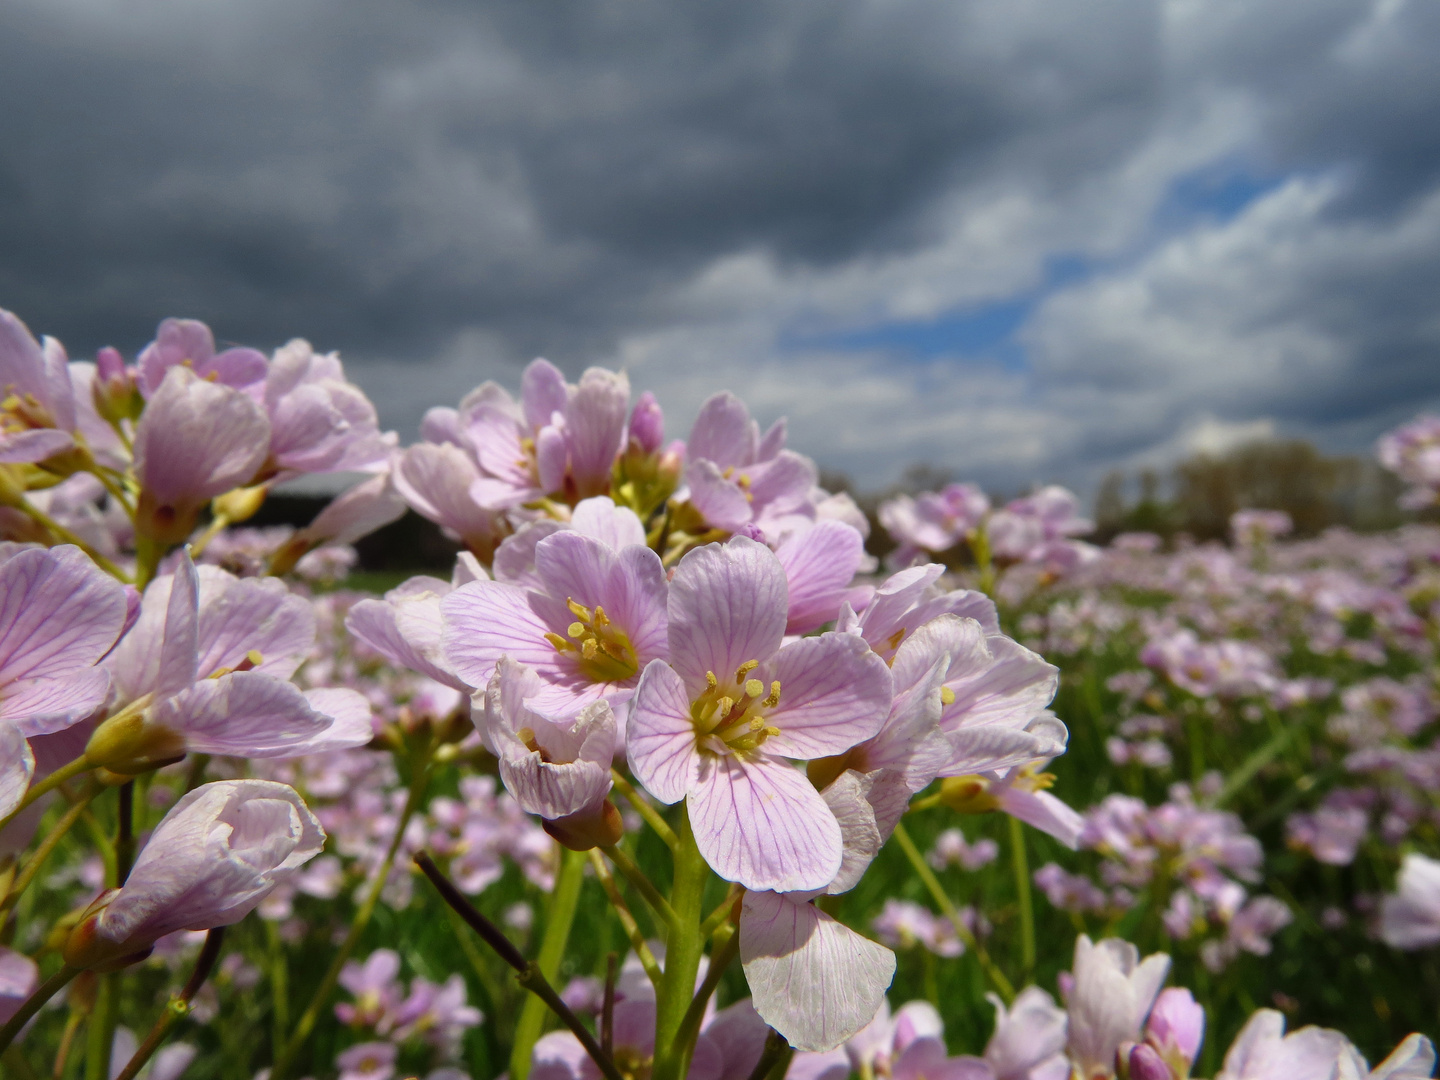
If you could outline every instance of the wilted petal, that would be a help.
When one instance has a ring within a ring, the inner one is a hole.
[[[771,892],[750,892],[744,899],[739,929],[741,959],[757,1013],[797,1049],[807,1051],[829,1051],[865,1026],[874,1016],[894,975],[895,957],[888,949],[863,937],[803,901],[799,903]]]
[[[825,888],[840,871],[842,850],[841,830],[831,810],[803,773],[781,761],[758,755],[748,757],[704,755],[689,801],[693,832],[703,858],[722,877],[751,889],[787,892]]]
[[[740,666],[750,660],[766,660],[778,650],[784,635],[787,606],[785,573],[777,558],[763,545],[743,537],[735,537],[723,545],[711,544],[695,549],[682,558],[670,586],[668,606],[670,659],[689,687],[698,691],[706,685],[706,672],[713,672],[721,679],[731,678]]]

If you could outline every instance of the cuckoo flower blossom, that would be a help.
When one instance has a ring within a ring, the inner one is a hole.
[[[56,339],[45,337],[43,344],[37,343],[24,323],[10,312],[0,309],[0,462],[17,463],[38,462],[69,449],[74,445],[73,433],[78,425],[73,386],[64,349]]]
[[[178,930],[205,930],[237,922],[323,848],[326,833],[293,788],[270,780],[233,780],[205,784],[182,797],[159,824],[137,858],[124,887],[104,892],[87,910],[65,946],[65,961],[75,967],[101,967],[146,953],[158,938]]]
[[[85,755],[93,763],[121,771],[146,768],[189,751],[252,757],[286,757],[363,744],[371,738],[368,704],[353,690],[321,689],[304,694],[288,680],[313,645],[315,630],[313,608],[274,579],[239,579],[213,566],[197,570],[184,554],[172,574],[157,578],[146,590],[136,624],[105,661],[114,678],[120,708],[93,734]]]
[[[615,754],[616,720],[610,704],[603,700],[592,702],[569,719],[551,719],[527,707],[526,700],[543,693],[543,684],[534,671],[503,656],[485,693],[482,725],[486,744],[497,754],[502,781],[521,808],[544,819],[546,830],[568,847],[578,850],[616,843],[623,831],[618,812],[606,799],[611,787],[611,763]]]
[[[990,507],[989,499],[975,484],[955,483],[947,486],[939,492],[923,492],[917,496],[901,495],[880,505],[878,515],[881,523],[900,546],[892,558],[895,565],[908,566],[925,553],[945,552],[964,540],[983,520]]]
[[[1154,954],[1141,961],[1136,946],[1115,937],[1094,943],[1083,933],[1076,942],[1073,967],[1073,985],[1068,994],[1069,1034],[1068,1051],[1080,1079],[1091,1080],[1115,1076],[1116,1055],[1124,1043],[1137,1041],[1171,965],[1167,954]]]
[[[1404,859],[1397,883],[1397,893],[1384,897],[1381,906],[1380,932],[1382,939],[1395,948],[1408,950],[1430,947],[1440,942],[1440,861],[1415,853],[1408,853]]]
[[[268,364],[265,355],[252,348],[236,347],[216,353],[213,334],[206,323],[196,320],[168,318],[158,326],[156,337],[137,357],[139,388],[146,398],[153,397],[162,385],[170,370],[177,367],[188,368],[203,380],[235,388],[253,387],[265,378]]]
[[[210,499],[232,489],[251,484],[267,458],[272,428],[263,408],[246,392],[201,377],[185,365],[170,368],[154,391],[137,426],[134,445],[135,470],[141,485],[135,528],[144,536],[167,545],[183,541],[193,531],[200,509]]]
[[[94,665],[110,650],[126,622],[126,589],[101,571],[78,548],[68,545],[46,550],[22,550],[0,564],[0,724],[28,737],[60,731],[87,717],[105,702],[110,683],[108,672]]]
[[[892,689],[889,669],[856,635],[831,633],[781,646],[787,617],[787,587],[783,567],[771,551],[752,540],[737,536],[723,545],[706,545],[687,554],[675,571],[668,599],[669,661],[651,660],[631,705],[627,749],[632,770],[648,790],[665,804],[688,798],[690,817],[702,856],[721,876],[755,890],[789,891],[825,888],[839,872],[842,852],[841,831],[834,814],[802,774],[784,760],[834,756],[876,734],[889,711]]]
[[[996,1010],[995,1029],[985,1049],[984,1060],[990,1071],[976,1080],[1069,1080],[1069,1065],[1063,1053],[1067,1038],[1068,1019],[1065,1011],[1057,1007],[1050,995],[1038,987],[1032,986],[1020,991],[1008,1009],[994,993],[986,996]]]
[[[604,697],[618,703],[629,699],[645,665],[665,653],[666,575],[658,556],[648,548],[630,545],[618,551],[578,531],[562,531],[541,540],[535,547],[535,569],[540,586],[528,589],[504,582],[478,581],[454,591],[442,601],[444,650],[449,669],[471,686],[486,687],[502,655],[533,668],[542,684],[527,704],[548,715],[566,715],[588,702]]]

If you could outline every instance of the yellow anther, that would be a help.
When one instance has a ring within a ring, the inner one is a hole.
[[[584,636],[586,628],[582,622],[577,621],[570,624],[567,630],[569,636],[574,639],[579,639]]]
[[[954,704],[956,696],[953,690],[948,687],[942,686],[940,692],[941,701],[943,706],[948,706]]]
[[[594,659],[599,651],[599,649],[596,639],[592,637],[588,637],[581,643],[581,653],[584,658],[588,660]]]
[[[263,662],[263,655],[257,650],[252,649],[247,652],[246,659],[254,666],[259,667]]]
[[[727,715],[734,704],[734,700],[728,697],[721,696],[716,703],[716,710],[717,714],[723,717]]]
[[[761,707],[766,708],[772,708],[777,705],[780,699],[781,689],[781,684],[779,680],[772,681],[770,694],[761,702]]]
[[[768,737],[773,737],[781,735],[781,730],[777,727],[773,726],[769,726],[764,729],[764,735]]]
[[[896,650],[904,638],[906,633],[906,629],[902,627],[885,640],[889,650]]]
[[[744,688],[746,695],[752,698],[760,698],[764,693],[764,685],[762,681],[758,679],[752,678],[744,682]]]
[[[610,624],[610,621],[603,611],[603,608],[597,605],[594,610],[594,616],[593,620],[594,624],[597,628],[602,628]]]
[[[563,638],[556,634],[547,631],[543,636],[559,652],[563,652],[573,650],[574,646]]]
[[[527,727],[523,727],[516,732],[516,738],[532,752],[539,752],[539,747],[536,741],[534,729]]]
[[[753,717],[748,725],[751,731],[759,731],[765,728],[765,723],[762,717]]]
[[[735,679],[735,683],[741,683],[746,680],[746,676],[758,666],[759,660],[750,660],[741,664],[736,672]]]
[[[713,671],[707,671],[706,676],[707,684],[709,689],[714,691],[718,686],[718,679]]]
[[[567,606],[570,611],[575,617],[583,622],[591,622],[594,617],[591,611],[587,608],[579,604],[571,598],[567,598]]]
[[[743,473],[736,478],[736,485],[743,490],[748,490],[751,483],[750,477],[746,474]]]

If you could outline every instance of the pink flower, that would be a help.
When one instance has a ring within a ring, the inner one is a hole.
[[[611,766],[616,746],[616,719],[608,701],[593,701],[565,720],[552,719],[532,710],[527,703],[543,691],[543,683],[533,671],[502,656],[484,696],[483,728],[486,744],[497,754],[502,781],[521,808],[544,819],[546,830],[567,846],[579,850],[617,843],[623,831],[618,812],[605,800],[612,786]]]
[[[510,528],[501,512],[480,506],[471,496],[471,486],[482,476],[471,452],[457,444],[428,441],[408,447],[395,458],[393,474],[394,487],[409,506],[422,516],[439,525],[446,534],[458,540],[486,562]]]
[[[91,762],[117,769],[142,769],[191,751],[252,757],[285,757],[362,744],[370,740],[369,704],[352,689],[318,689],[305,694],[288,681],[314,642],[314,617],[310,605],[273,578],[239,579],[215,567],[196,568],[183,553],[173,574],[158,577],[145,591],[138,621],[105,661],[114,678],[119,711],[97,729],[85,751]]]
[[[675,572],[668,600],[669,661],[650,661],[632,703],[627,749],[632,771],[655,797],[668,804],[687,797],[696,840],[705,859],[721,876],[756,890],[790,891],[825,888],[839,871],[842,852],[840,825],[820,794],[784,758],[807,759],[838,754],[876,734],[890,708],[892,683],[888,668],[856,635],[830,633],[781,647],[787,613],[785,572],[772,552],[754,541],[738,537],[723,545],[708,545],[686,554]]]
[[[782,419],[762,437],[745,404],[729,392],[721,392],[704,401],[686,445],[685,491],[676,497],[688,496],[689,506],[702,521],[696,532],[708,528],[740,534],[746,526],[754,526],[768,540],[778,540],[785,529],[816,517],[813,502],[817,473],[813,461],[785,448],[785,427]]]
[[[26,955],[5,947],[0,947],[0,1024],[9,1021],[29,996],[33,993],[39,982],[39,970],[37,964]]]
[[[566,1031],[555,1031],[545,1035],[534,1045],[530,1076],[535,1080],[600,1080],[602,1075],[573,1033]],[[613,1039],[614,1057],[619,1060],[644,1062],[654,1057],[656,1005],[653,1000],[631,1000],[618,1001],[613,1012]],[[686,1080],[722,1080],[725,1060],[705,1032],[701,1031],[697,1039]]]
[[[986,994],[996,1013],[995,1029],[985,1049],[984,1057],[996,1080],[1040,1080],[1053,1074],[1068,1080],[1070,1067],[1063,1054],[1067,1039],[1068,1019],[1066,1014],[1043,989],[1031,985],[1017,995],[1008,1010],[995,994]]]
[[[1332,1080],[1348,1047],[1348,1040],[1338,1032],[1311,1026],[1285,1035],[1285,1017],[1279,1012],[1263,1009],[1255,1012],[1238,1035],[1227,1052],[1222,1069],[1215,1080]]]
[[[157,938],[177,930],[205,930],[237,922],[325,846],[325,832],[295,791],[286,785],[263,780],[232,780],[202,785],[181,798],[155,829],[138,856],[124,887],[107,891],[91,905],[65,945],[65,962],[78,967],[100,967],[146,953]]]
[[[137,427],[134,444],[135,472],[142,485],[135,524],[141,534],[159,543],[172,544],[185,540],[193,529],[201,506],[215,496],[252,483],[268,455],[271,427],[263,408],[246,392],[200,376],[188,366],[171,367],[149,400]]]
[[[23,322],[9,311],[0,309],[0,422],[0,463],[28,463],[39,462],[73,447],[77,420],[73,386],[63,345],[47,336],[43,344],[37,343]]]
[[[390,441],[380,434],[374,407],[362,391],[346,379],[337,353],[318,355],[304,339],[295,339],[276,350],[265,374],[262,399],[271,427],[269,456],[261,479],[282,479],[300,474],[362,469],[383,463],[391,451]]]
[[[352,1026],[373,1028],[386,1035],[395,1027],[395,1014],[402,999],[402,989],[397,977],[400,970],[400,957],[395,951],[383,948],[373,951],[362,964],[351,960],[343,966],[338,980],[341,987],[350,993],[355,1000],[351,1003],[338,1003],[335,1007],[336,1016],[344,1023]]]
[[[1113,1077],[1117,1052],[1124,1043],[1137,1041],[1170,967],[1169,956],[1156,953],[1141,962],[1135,945],[1112,937],[1095,944],[1083,933],[1076,942],[1073,969],[1073,986],[1068,995],[1069,1032],[1068,1051],[1082,1078]]]
[[[112,647],[126,621],[126,589],[102,571],[79,549],[68,545],[46,550],[23,550],[0,563],[0,726],[27,737],[59,731],[85,719],[104,703],[111,682],[107,670],[94,666]]]
[[[462,419],[464,438],[473,448],[482,476],[472,484],[471,492],[477,504],[492,509],[507,509],[547,496],[572,505],[582,499],[608,492],[613,464],[625,442],[629,387],[627,377],[598,367],[585,370],[578,385],[567,384],[562,373],[547,361],[536,359],[523,372],[519,406],[498,386]]]
[[[863,606],[870,589],[851,589],[852,582],[865,557],[863,536],[855,528],[839,521],[828,520],[802,526],[786,534],[775,549],[786,574],[788,602],[787,634],[806,634],[839,617],[842,602],[849,601],[855,606]]]
[[[878,511],[879,520],[900,547],[893,557],[894,565],[907,566],[924,553],[939,553],[947,551],[965,539],[970,532],[980,525],[990,508],[989,498],[976,485],[957,483],[949,485],[939,492],[924,492],[917,496],[900,495],[881,504]]]
[[[486,687],[502,655],[532,668],[544,683],[530,703],[534,709],[560,716],[603,696],[615,702],[627,700],[638,683],[643,666],[664,654],[666,646],[666,579],[659,557],[647,547],[629,546],[618,551],[572,529],[546,537],[535,548],[537,587],[528,589],[503,582],[477,581],[457,590],[442,600],[444,655],[451,670],[468,684]]]
[[[1382,437],[1377,444],[1377,454],[1382,464],[1412,487],[1400,499],[1402,507],[1419,510],[1440,500],[1440,416],[1422,415]]]
[[[1380,934],[1381,938],[1395,948],[1410,950],[1426,948],[1440,942],[1440,861],[1415,853],[1407,853],[1398,876],[1396,893],[1385,897],[1381,903]]]
[[[398,1049],[393,1043],[379,1041],[356,1044],[337,1056],[336,1063],[340,1070],[338,1080],[388,1080],[395,1075]]]
[[[1172,987],[1161,991],[1146,1023],[1145,1039],[1176,1075],[1185,1076],[1198,1054],[1203,1038],[1205,1026],[1205,1012],[1187,988]]]
[[[264,379],[268,365],[264,354],[250,348],[235,347],[216,354],[213,334],[206,324],[197,320],[168,318],[159,325],[156,337],[137,357],[139,387],[146,398],[153,397],[160,388],[169,372],[176,367],[188,368],[203,380],[235,388],[252,387]]]
[[[607,496],[598,496],[578,502],[567,521],[545,518],[526,523],[502,542],[496,553],[492,569],[496,580],[525,588],[545,591],[546,585],[536,571],[536,549],[542,540],[557,532],[571,530],[591,538],[616,551],[629,546],[646,546],[646,531],[633,509],[618,506]]]

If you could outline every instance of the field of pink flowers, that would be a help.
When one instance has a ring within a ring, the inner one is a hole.
[[[0,313],[0,1069],[8,1079],[485,1080],[877,1080],[1321,1080],[1431,1077],[1440,1022],[1440,526],[1292,539],[1286,515],[1259,508],[1236,514],[1227,546],[1125,533],[1099,548],[1071,493],[1051,486],[1001,506],[965,483],[882,503],[878,518],[897,546],[882,565],[865,551],[871,523],[848,496],[822,490],[815,465],[723,391],[676,431],[623,374],[591,368],[573,385],[544,360],[525,369],[518,395],[490,382],[426,416],[419,443],[402,448],[335,357],[296,340],[273,353],[217,348],[203,323],[168,319],[140,355],[81,361]],[[463,546],[449,578],[413,576],[382,596],[346,587],[356,542],[411,508]],[[1440,420],[1423,417],[1381,440],[1380,460],[1407,483],[1406,507],[1423,512],[1440,500]],[[274,484],[327,471],[369,474],[303,529],[246,527]]]

